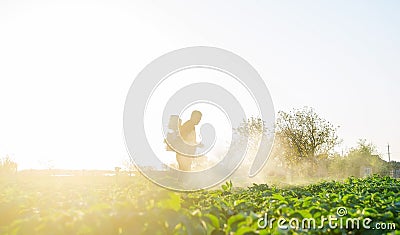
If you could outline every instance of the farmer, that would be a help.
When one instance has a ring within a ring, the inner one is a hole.
[[[179,128],[180,135],[182,139],[185,143],[185,147],[182,149],[184,150],[182,154],[178,153],[177,151],[176,156],[176,157],[179,167],[180,170],[186,171],[190,171],[191,169],[192,162],[193,160],[191,156],[195,155],[197,146],[198,148],[202,144],[198,144],[196,138],[196,133],[195,126],[199,124],[200,120],[201,120],[202,114],[200,111],[194,110],[191,115],[191,118],[182,125]]]

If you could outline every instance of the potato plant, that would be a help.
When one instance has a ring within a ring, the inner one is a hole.
[[[231,182],[227,182],[217,189],[186,193],[172,192],[158,187],[148,182],[140,176],[120,178],[117,182],[113,177],[80,177],[59,178],[50,177],[34,178],[25,178],[1,180],[0,203],[0,234],[153,234],[316,234],[400,234],[400,181],[389,177],[349,178],[343,181],[325,181],[305,186],[294,186],[280,187],[260,184],[245,188],[235,188]],[[323,219],[330,216],[339,220],[356,219],[360,221],[370,218],[369,229],[362,226],[355,228],[343,225],[333,228]],[[285,229],[277,225],[280,218],[293,221],[311,221],[324,226],[313,228],[293,223]],[[266,214],[272,221],[264,227]],[[384,224],[385,228],[376,229],[376,223]],[[347,212],[339,215],[338,207]]]

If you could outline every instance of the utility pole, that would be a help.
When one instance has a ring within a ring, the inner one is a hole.
[[[395,172],[395,169],[392,167],[395,167],[391,165],[390,160],[390,147],[389,142],[387,146],[387,151],[389,163],[389,176],[394,177],[395,175],[394,176]]]

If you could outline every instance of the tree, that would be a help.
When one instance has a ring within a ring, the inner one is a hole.
[[[345,157],[346,168],[342,169],[342,172],[347,176],[354,176],[358,177],[362,176],[360,171],[361,167],[366,166],[370,166],[372,169],[372,173],[377,174],[386,175],[384,174],[389,174],[388,170],[388,166],[386,162],[382,160],[379,154],[377,153],[376,146],[371,143],[369,143],[364,139],[360,139],[357,144],[357,147],[351,148],[349,152]]]
[[[289,166],[297,165],[300,163],[309,163],[311,166],[311,173],[314,174],[319,160],[328,158],[332,153],[333,148],[339,143],[338,137],[336,133],[337,128],[335,127],[329,122],[322,118],[315,112],[313,108],[308,107],[304,107],[301,109],[294,109],[289,112],[279,111],[276,126],[275,141],[282,151],[281,156]]]
[[[345,172],[347,167],[346,163],[345,158],[344,156],[337,154],[335,154],[329,159],[328,164],[328,174],[331,178],[338,179],[346,178],[347,176],[346,172]]]
[[[136,171],[136,168],[134,164],[130,158],[127,158],[123,160],[122,163],[124,169],[128,174],[130,176],[134,175],[134,171]]]
[[[245,139],[248,139],[248,148],[252,150],[257,150],[258,148],[259,142],[261,141],[262,135],[266,135],[268,130],[265,123],[261,118],[251,117],[246,120],[242,120],[244,121],[238,127],[234,129],[234,132],[240,135],[241,137],[240,142],[245,142]]]
[[[262,148],[266,146],[273,141],[271,133],[273,132],[267,128],[265,121],[260,118],[256,117],[250,117],[250,118],[243,120],[238,127],[233,129],[234,133],[240,138],[232,140],[233,142],[232,147],[238,150],[246,149],[246,153],[242,163],[234,173],[232,178],[237,179],[241,181],[245,180],[247,183],[248,179],[249,170],[253,163],[258,152]],[[258,176],[252,179],[253,182],[262,179],[264,175],[260,174]],[[265,142],[260,142],[264,139]]]
[[[7,175],[11,174],[15,174],[17,171],[17,163],[14,161],[8,156],[6,156],[6,157],[0,160],[0,174]]]

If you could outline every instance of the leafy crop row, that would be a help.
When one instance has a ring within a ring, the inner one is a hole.
[[[399,234],[394,228],[384,230],[364,229],[332,228],[328,226],[318,229],[297,228],[283,229],[276,226],[259,227],[259,220],[267,213],[270,218],[314,218],[318,225],[321,221],[321,217],[337,216],[337,208],[344,207],[348,211],[342,218],[370,218],[374,222],[384,222],[400,228],[400,182],[392,178],[375,176],[361,179],[349,178],[343,182],[331,181],[305,186],[280,188],[263,184],[245,188],[236,188],[229,182],[223,185],[221,190],[212,190],[189,193],[177,193],[168,191],[147,183],[143,180],[139,183],[124,182],[119,184],[103,182],[82,184],[60,181],[50,187],[52,182],[24,184],[18,183],[2,183],[2,189],[0,193],[0,234],[6,234],[304,234],[384,234],[382,233]]]

